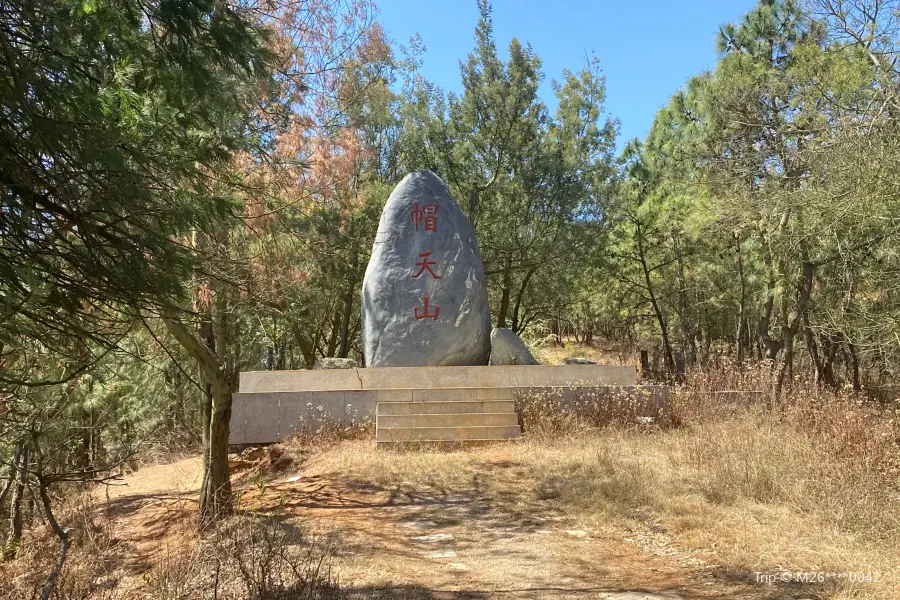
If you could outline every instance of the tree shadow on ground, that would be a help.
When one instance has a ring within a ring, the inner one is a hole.
[[[450,590],[431,589],[425,586],[409,584],[394,585],[351,587],[342,588],[336,596],[347,600],[373,600],[377,599],[408,600],[472,600],[495,599],[564,599],[581,598],[595,600],[602,600],[608,598],[612,600],[638,600],[644,598],[656,600],[777,600],[784,597],[784,591],[764,590],[718,593],[707,590],[701,590],[689,588],[679,588],[663,590],[647,588],[611,588],[599,586],[556,586],[550,585],[542,587],[477,590],[472,589]]]

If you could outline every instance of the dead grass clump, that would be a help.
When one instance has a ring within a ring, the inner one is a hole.
[[[299,524],[284,522],[273,516],[246,515],[229,520],[205,536],[197,551],[199,563],[204,565],[200,583],[209,593],[203,596],[247,600],[313,600],[339,597],[339,589],[330,570],[334,549],[332,541],[328,538],[315,536]]]
[[[368,418],[360,421],[355,421],[348,425],[342,425],[326,419],[321,420],[315,427],[305,428],[286,439],[277,445],[287,456],[293,459],[299,464],[311,455],[333,447],[345,441],[375,439],[375,419]]]
[[[897,483],[900,472],[900,407],[883,408],[873,403],[849,394],[825,394],[816,390],[801,389],[791,393],[778,411],[795,429],[807,432],[824,442],[829,455],[865,481],[876,480],[886,484]]]
[[[114,537],[111,524],[97,514],[92,490],[80,484],[71,484],[64,489],[68,500],[56,507],[54,511],[58,521],[69,529],[71,549],[54,591],[53,597],[60,600],[88,598],[103,600],[112,597],[107,588],[111,574],[115,571],[118,540]],[[47,525],[40,525],[37,516],[24,537],[15,559],[7,562],[0,562],[0,600],[29,600],[39,598],[47,578],[55,564],[59,541]]]
[[[530,437],[556,438],[561,435],[573,435],[608,426],[627,427],[639,427],[648,431],[680,424],[668,401],[668,391],[661,387],[613,387],[605,388],[588,385],[580,387],[576,385],[570,388],[550,388],[518,394],[516,398],[516,409],[520,416],[523,430]]]
[[[341,597],[330,568],[334,549],[329,539],[316,537],[299,525],[283,522],[272,516],[239,515],[219,524],[205,533],[199,544],[170,551],[142,576],[140,584],[125,598],[142,598],[150,600],[182,600],[206,598],[219,598],[223,600],[321,600]]]
[[[663,542],[677,551],[752,580],[755,572],[806,571],[879,574],[879,584],[834,577],[823,583],[812,595],[839,599],[862,598],[892,600],[900,596],[900,514],[897,509],[900,492],[900,429],[896,415],[852,398],[796,387],[777,407],[732,405],[727,412],[694,413],[681,427],[655,429],[653,434],[610,418],[612,424],[600,429],[573,415],[552,398],[523,409],[528,434],[519,442],[449,453],[425,451],[374,452],[363,442],[340,444],[316,459],[314,469],[389,487],[429,488],[446,495],[470,496],[473,491],[509,514],[538,514],[542,511],[560,511],[579,522],[621,537],[623,531],[665,531]]]
[[[72,546],[52,596],[53,600],[199,600],[209,598],[225,600],[324,600],[342,597],[331,569],[334,546],[332,538],[315,534],[301,524],[281,520],[276,517],[247,514],[237,515],[204,532],[198,541],[195,536],[185,536],[166,543],[165,550],[153,556],[148,564],[141,564],[142,572],[134,573],[125,568],[122,559],[131,550],[112,536],[112,524],[103,520],[88,493],[57,509],[59,520],[71,526]],[[0,564],[0,600],[37,600],[56,559],[57,540],[45,527],[38,526],[30,530],[15,560]]]
[[[572,338],[562,338],[558,344],[556,336],[550,335],[536,342],[528,344],[535,358],[542,364],[548,365],[561,364],[565,358],[583,357],[601,364],[637,364],[634,351],[622,345],[616,344],[599,345],[595,343],[578,342]]]
[[[561,434],[567,434],[571,435],[587,426],[571,411],[566,410],[563,399],[551,391],[525,395],[517,395],[516,400],[516,410],[520,417],[522,428],[528,435],[551,438]]]
[[[670,411],[676,421],[683,424],[707,422],[714,419],[728,418],[741,413],[750,406],[765,405],[771,404],[770,392],[771,388],[771,369],[766,365],[758,364],[752,365],[748,364],[741,368],[729,363],[716,369],[707,369],[697,368],[688,370],[682,383],[671,389],[671,398]]]
[[[579,519],[590,518],[599,523],[614,518],[628,520],[638,518],[647,511],[659,508],[663,483],[658,472],[662,465],[659,456],[652,452],[634,452],[634,448],[629,441],[638,433],[611,428],[601,437],[596,434],[584,436],[577,441],[528,440],[522,448],[528,457],[529,469],[533,474],[532,493],[542,499],[555,499],[571,514]]]

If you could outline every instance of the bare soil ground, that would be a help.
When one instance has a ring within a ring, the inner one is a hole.
[[[757,583],[749,572],[732,572],[717,566],[702,552],[680,550],[663,524],[638,524],[634,519],[583,522],[561,506],[558,489],[536,490],[528,478],[529,465],[521,460],[521,445],[513,443],[448,453],[428,453],[437,464],[409,469],[409,453],[376,451],[373,442],[344,442],[290,470],[267,476],[248,468],[237,479],[241,510],[274,515],[287,527],[311,527],[338,540],[334,569],[340,586],[354,597],[428,599],[499,598],[731,599],[766,600],[832,597],[814,587],[785,585],[769,586]],[[137,576],[178,548],[194,542],[193,521],[200,463],[196,457],[145,469],[126,477],[123,486],[112,489],[104,510],[113,522],[126,573]],[[453,472],[447,478],[441,468]],[[379,472],[372,477],[373,464]]]

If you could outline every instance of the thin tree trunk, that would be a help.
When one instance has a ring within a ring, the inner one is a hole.
[[[348,279],[348,283],[347,292],[345,297],[340,330],[340,343],[337,357],[346,358],[349,352],[349,332],[350,318],[353,311],[357,273],[359,264],[358,250],[358,246],[354,246],[351,259],[351,275]]]
[[[479,188],[476,186],[470,194],[468,205],[468,218],[473,229],[474,232],[477,227],[477,216],[480,192]]]
[[[851,342],[847,341],[847,346],[851,359],[852,381],[854,393],[859,393],[861,390],[860,374],[859,367],[859,362],[856,351],[855,345]]]
[[[230,433],[230,421],[232,409],[232,388],[224,376],[213,388],[211,419],[208,423],[208,450],[205,454],[204,474],[199,505],[199,522],[202,527],[232,513],[232,497],[228,461],[228,444]]]
[[[816,342],[815,335],[808,323],[804,323],[804,334],[808,353],[813,364],[814,372],[814,380],[818,387],[823,385],[824,372],[823,362],[819,352],[818,344]]]
[[[834,337],[829,335],[823,338],[823,342],[822,379],[825,386],[833,390],[837,390],[839,386],[834,373],[834,367],[835,359],[840,348],[840,341],[835,341]]]
[[[10,491],[16,480],[17,472],[17,466],[22,448],[21,445],[17,445],[14,454],[13,458],[9,466],[9,471],[6,477],[2,490],[0,490],[0,517],[5,514],[5,507],[7,498]]]
[[[504,265],[501,300],[498,314],[497,323],[497,327],[502,328],[506,327],[507,316],[509,309],[511,289],[510,291],[511,281],[511,258],[506,258]]]
[[[777,375],[773,393],[774,398],[779,398],[783,390],[785,381],[791,382],[793,378],[794,338],[789,327],[784,327],[783,332],[784,351],[783,354],[782,363]]]
[[[688,288],[685,263],[679,241],[677,236],[673,235],[672,239],[677,261],[677,271],[679,280],[678,291],[679,319],[681,323],[682,337],[682,345],[686,353],[687,361],[691,364],[695,364],[697,360],[697,349],[693,324],[690,312],[690,303],[688,297]]]
[[[786,319],[782,328],[784,349],[783,363],[776,378],[773,393],[775,399],[779,398],[784,386],[785,379],[789,382],[793,379],[794,345],[794,340],[799,329],[801,321],[805,319],[806,312],[812,289],[816,265],[808,260],[808,255],[804,249],[802,253],[802,273],[797,286],[797,299],[794,309]]]
[[[664,353],[667,370],[671,374],[675,374],[676,369],[674,357],[669,338],[666,320],[663,314],[654,292],[649,268],[646,261],[644,250],[642,233],[640,224],[636,222],[636,237],[638,256],[642,269],[646,286],[654,312],[660,328],[663,342]]]
[[[41,593],[40,600],[49,600],[51,597],[66,560],[70,544],[69,532],[68,528],[63,529],[56,520],[51,507],[51,503],[45,482],[41,481],[39,485],[39,494],[43,506],[46,519],[49,524],[51,529],[60,541],[59,549],[54,567],[47,579]]]
[[[307,367],[309,369],[313,367],[315,360],[314,342],[308,340],[302,331],[299,324],[295,324],[293,327],[294,339],[302,354]]]
[[[16,556],[21,543],[23,524],[22,508],[28,472],[28,446],[22,446],[19,454],[19,458],[16,468],[16,482],[13,486],[10,507],[10,530],[4,552],[4,560],[10,560]]]
[[[777,359],[779,351],[783,348],[784,340],[777,340],[770,337],[771,318],[773,313],[776,287],[776,279],[772,255],[764,235],[760,229],[759,236],[761,245],[764,250],[763,255],[767,273],[766,290],[766,299],[759,320],[757,329],[765,350],[765,359],[771,361],[773,368]]]
[[[169,313],[164,320],[167,328],[197,362],[208,384],[209,413],[203,422],[204,451],[203,479],[201,485],[198,524],[202,527],[229,514],[233,508],[228,463],[228,447],[234,378],[233,365],[230,359],[222,359],[226,351],[226,307],[222,306],[219,311],[218,333],[202,342],[179,320]]]
[[[739,235],[735,235],[735,240],[740,292],[739,301],[739,310],[738,327],[736,335],[736,358],[739,369],[743,367],[744,357],[744,332],[746,325],[746,282],[745,282],[741,240]]]
[[[65,564],[70,544],[69,529],[61,527],[57,521],[53,512],[51,500],[48,491],[48,483],[43,474],[43,454],[38,437],[35,433],[33,440],[35,459],[35,470],[38,483],[38,491],[39,499],[43,508],[44,517],[50,528],[59,540],[59,548],[54,567],[47,579],[41,593],[40,600],[50,600],[59,577]]]
[[[339,323],[337,317],[331,321],[331,331],[324,356],[330,357],[334,357],[337,351],[339,334]]]
[[[538,268],[533,266],[526,274],[520,286],[515,300],[512,318],[512,328],[514,332],[518,334],[522,332],[524,328],[520,316],[520,311],[524,297],[526,291],[531,279]]]

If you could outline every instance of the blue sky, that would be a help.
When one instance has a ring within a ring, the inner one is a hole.
[[[545,79],[540,95],[551,107],[555,107],[549,80],[560,77],[563,69],[577,70],[584,65],[585,52],[593,52],[599,57],[607,82],[607,111],[622,122],[618,148],[631,137],[643,138],[648,132],[655,114],[690,76],[713,67],[716,61],[715,38],[720,24],[736,21],[756,3],[750,0],[637,0],[613,2],[605,0],[494,0],[493,6],[495,40],[501,55],[505,60],[509,41],[514,37],[530,45],[542,60]],[[379,0],[380,20],[390,38],[404,45],[415,32],[421,35],[427,49],[422,70],[425,77],[447,90],[460,91],[459,60],[464,59],[474,46],[474,30],[478,17],[476,0]]]

